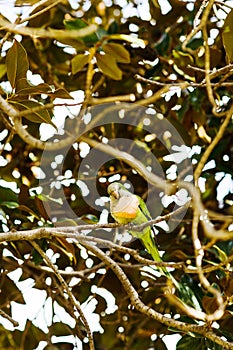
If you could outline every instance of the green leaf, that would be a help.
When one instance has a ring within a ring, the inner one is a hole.
[[[107,75],[111,78],[115,80],[121,80],[122,78],[122,72],[118,66],[117,67],[116,61],[111,55],[107,54],[103,55],[99,53],[97,53],[96,56],[98,68],[103,72],[103,74]]]
[[[71,30],[77,30],[88,27],[88,24],[82,20],[78,18],[70,20],[68,20],[64,21],[65,27],[66,29]],[[88,44],[93,44],[97,42],[98,40],[98,38],[96,34],[97,33],[93,33],[88,35],[82,38],[85,43]]]
[[[89,224],[94,224],[99,222],[97,221],[99,221],[97,216],[90,214],[84,214],[86,215],[82,215],[81,218],[83,220]]]
[[[176,346],[176,350],[188,350],[186,349],[193,350],[206,350],[205,343],[205,341],[203,341],[203,338],[197,338],[189,336],[183,336],[178,342]]]
[[[226,52],[228,64],[229,63],[233,61],[233,9],[228,15],[223,26],[222,36],[223,44],[224,48]]]
[[[37,250],[33,249],[32,254],[33,261],[35,265],[41,265],[43,261],[43,258]],[[48,246],[48,244],[46,240],[47,239],[41,239],[36,241],[38,242],[37,243],[44,252],[45,252]]]
[[[41,111],[31,113],[25,116],[25,118],[33,122],[38,123],[46,123],[51,125],[55,128],[57,127],[52,123],[50,115],[48,111],[49,110],[39,110]],[[16,108],[20,111],[27,110],[29,110],[33,108],[43,106],[39,103],[34,101],[29,100],[17,101],[10,100],[9,103],[14,104]]]
[[[109,43],[102,46],[105,53],[110,55],[114,57],[117,62],[126,63],[130,63],[130,55],[128,51],[122,46],[124,45],[113,43]]]
[[[53,335],[58,337],[61,336],[67,336],[71,334],[72,334],[72,328],[71,328],[67,325],[66,324],[64,328],[64,323],[60,322],[55,322],[57,323],[52,324],[49,328]]]
[[[212,246],[216,249],[217,255],[219,259],[221,262],[226,260],[227,259],[227,255],[221,248],[216,245]]]
[[[7,201],[2,201],[4,202],[0,202],[1,207],[2,206],[5,206],[10,209],[14,209],[19,207],[19,204],[17,202]]]
[[[89,55],[83,54],[78,54],[71,60],[71,64],[72,74],[76,74],[78,72],[87,64],[89,59]]]
[[[22,45],[16,40],[15,39],[14,43],[7,53],[6,58],[7,75],[13,89],[15,88],[17,83],[19,79],[26,78],[26,74],[29,68],[29,65],[26,51]]]
[[[0,204],[8,202],[13,202],[11,203],[16,202],[17,204],[18,197],[16,193],[12,190],[9,188],[7,188],[0,186],[0,194],[1,192],[0,200]]]

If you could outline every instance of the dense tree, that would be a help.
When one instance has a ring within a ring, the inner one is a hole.
[[[1,349],[34,349],[38,347],[48,349],[168,349],[165,335],[177,335],[176,349],[233,349],[232,316],[232,228],[232,164],[233,110],[232,95],[233,19],[232,2],[210,0],[128,1],[105,0],[85,1],[16,0],[11,6],[7,1],[1,2],[0,123],[1,152],[0,161],[1,289]],[[149,254],[137,239],[132,240],[128,232],[133,225],[117,225],[109,213],[107,186],[114,181],[121,182],[131,191],[142,197],[150,210],[152,218],[146,225],[154,225],[157,234],[155,239],[163,258],[163,263],[172,275],[171,280],[160,274]],[[13,311],[26,303],[24,285],[33,287],[31,296],[40,291],[42,318],[24,314],[25,325],[21,326],[22,316]],[[177,282],[176,286],[171,283],[173,277]]]

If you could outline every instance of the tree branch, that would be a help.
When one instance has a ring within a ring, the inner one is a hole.
[[[208,338],[220,345],[224,346],[225,349],[233,349],[233,343],[227,341],[218,336],[213,332],[209,330],[209,327],[192,325],[191,324],[175,320],[171,318],[164,316],[146,305],[141,301],[137,292],[132,285],[124,272],[115,261],[108,256],[97,247],[90,243],[87,242],[82,244],[90,251],[97,256],[113,271],[120,281],[124,289],[129,297],[131,302],[136,309],[147,316],[151,317],[157,321],[166,325],[169,327],[173,327],[182,331],[187,332],[192,332],[203,335]]]
[[[46,263],[53,271],[61,285],[67,294],[70,300],[70,301],[74,307],[78,312],[87,332],[88,338],[89,340],[90,350],[95,350],[93,337],[88,323],[79,303],[78,302],[75,298],[66,282],[63,278],[59,272],[57,268],[51,261],[46,254],[41,248],[35,241],[31,241],[31,244],[38,252]],[[75,315],[74,313],[73,315],[76,319],[77,322],[78,320]]]

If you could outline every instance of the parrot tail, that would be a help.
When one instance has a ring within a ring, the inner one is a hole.
[[[149,230],[141,236],[140,239],[147,250],[148,252],[152,257],[155,262],[162,262],[160,255],[155,242],[151,236],[151,229],[149,232]],[[158,266],[157,268],[161,273],[170,279],[171,279],[171,275],[167,269],[165,268],[167,267],[160,267]]]

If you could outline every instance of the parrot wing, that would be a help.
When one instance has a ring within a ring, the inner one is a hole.
[[[152,219],[151,215],[144,201],[140,196],[135,196],[137,197],[139,202],[139,206],[142,212],[147,219],[150,220]]]

